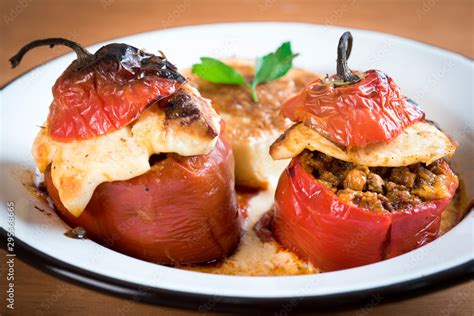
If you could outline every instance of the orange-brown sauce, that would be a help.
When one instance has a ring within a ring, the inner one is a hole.
[[[257,189],[240,186],[236,186],[237,196],[238,197],[239,209],[241,215],[244,220],[248,218],[249,204],[250,199],[255,196],[259,193],[259,190]]]

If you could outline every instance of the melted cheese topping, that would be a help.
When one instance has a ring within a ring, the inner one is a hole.
[[[173,103],[167,113],[154,105],[146,111],[133,123],[115,132],[91,139],[67,143],[55,142],[48,134],[47,129],[42,129],[36,137],[33,147],[33,155],[38,168],[43,173],[51,163],[51,174],[54,185],[58,191],[62,203],[73,215],[79,216],[86,207],[92,196],[96,187],[103,182],[126,180],[144,174],[150,169],[149,158],[152,154],[165,153],[176,153],[182,156],[189,156],[207,154],[215,147],[220,129],[220,118],[210,105],[209,101],[200,97],[196,90],[188,87],[186,91],[188,96],[185,100],[188,108],[176,114],[176,109],[184,104],[183,100],[179,99]],[[192,117],[186,116],[184,112],[189,111],[189,107],[193,107]]]
[[[436,160],[446,156],[450,157],[454,154],[457,144],[452,141],[432,124],[425,122],[418,122],[408,127],[396,138],[389,143],[381,143],[370,145],[364,148],[343,150],[317,132],[301,123],[295,124],[289,129],[271,146],[270,151],[271,156],[275,159],[288,159],[296,156],[305,149],[313,151],[318,151],[335,158],[360,165],[372,167],[392,167],[405,166],[420,162],[430,164]]]

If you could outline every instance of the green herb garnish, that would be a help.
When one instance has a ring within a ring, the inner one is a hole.
[[[255,102],[259,102],[256,92],[256,87],[258,84],[277,80],[286,74],[292,66],[293,59],[299,55],[292,52],[290,42],[285,42],[275,51],[257,59],[255,63],[255,75],[251,83],[247,82],[244,78],[241,73],[234,68],[216,59],[208,57],[200,57],[201,63],[192,65],[192,72],[205,80],[215,83],[227,84],[244,85],[250,88],[252,97]]]
[[[200,58],[201,62],[200,64],[194,64],[192,67],[192,72],[197,75],[206,80],[214,83],[231,84],[236,84],[238,85],[247,84],[247,83],[241,74],[237,70],[230,66],[216,59],[207,57]]]

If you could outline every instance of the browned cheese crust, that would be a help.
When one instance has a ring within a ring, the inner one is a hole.
[[[259,102],[253,102],[249,87],[234,85],[215,84],[202,79],[188,71],[184,73],[199,90],[202,96],[212,100],[212,105],[226,122],[224,133],[226,139],[232,143],[236,164],[236,182],[240,185],[263,189],[267,188],[268,184],[276,180],[287,163],[286,161],[280,162],[273,161],[268,153],[268,148],[273,141],[290,126],[292,122],[280,116],[280,108],[284,103],[311,82],[321,77],[315,73],[297,68],[292,68],[286,75],[278,80],[256,86]],[[254,74],[253,61],[230,59],[224,61],[239,71],[250,82]]]

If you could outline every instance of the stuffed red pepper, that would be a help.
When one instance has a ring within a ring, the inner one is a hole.
[[[377,70],[362,72],[351,71],[347,65],[352,46],[352,35],[346,31],[341,38],[338,47],[337,74],[311,83],[299,94],[286,102],[281,113],[295,122],[271,147],[270,152],[274,159],[294,158],[281,176],[277,187],[272,228],[274,236],[279,243],[313,263],[324,271],[331,271],[360,266],[397,256],[428,243],[437,237],[442,212],[448,206],[458,186],[458,179],[444,158],[453,155],[457,144],[440,131],[431,121],[426,120],[424,112],[411,100],[404,96],[392,78]]]
[[[65,45],[76,51],[77,57],[57,80],[53,88],[53,98],[47,120],[38,134],[33,145],[33,154],[37,167],[44,173],[47,192],[57,209],[58,214],[72,227],[81,226],[86,230],[87,236],[111,248],[141,259],[166,264],[189,264],[217,260],[229,255],[236,249],[240,239],[240,222],[234,183],[234,164],[231,148],[221,135],[221,119],[212,108],[209,100],[202,98],[197,90],[188,85],[185,79],[163,54],[157,56],[125,44],[108,44],[92,54],[76,43],[65,39],[55,38],[35,41],[25,46],[10,60],[13,66],[18,65],[24,54],[34,47],[43,46]]]

